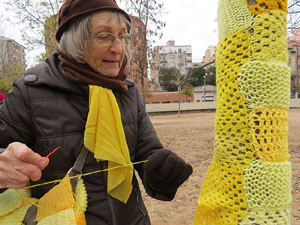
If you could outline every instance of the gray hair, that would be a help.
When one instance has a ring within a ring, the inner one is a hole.
[[[90,15],[83,16],[76,19],[71,23],[69,27],[62,35],[60,41],[58,45],[60,52],[73,59],[79,63],[86,63],[88,56],[88,52],[89,42],[92,36],[91,29],[91,18],[93,14],[88,14]],[[132,30],[131,29],[131,22],[122,14],[118,12],[114,11],[110,11],[111,13],[109,20],[113,16],[117,16],[120,21],[125,21],[128,31]],[[125,45],[125,56],[127,59],[127,64],[131,59],[131,51],[129,43]]]

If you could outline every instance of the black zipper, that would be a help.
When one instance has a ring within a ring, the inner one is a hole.
[[[142,213],[144,217],[146,217],[146,213],[143,209],[140,204],[142,203],[140,203],[141,199],[139,199],[139,194],[136,188],[134,187],[133,189],[135,192],[137,204],[138,207]]]
[[[116,214],[114,204],[111,196],[107,193],[106,193],[108,202],[111,212],[112,216],[112,225],[117,225],[116,220]],[[102,163],[100,162],[102,168],[100,169],[104,169],[108,168],[108,163],[107,161]],[[107,192],[107,172],[105,172],[104,177],[104,184],[106,187],[106,192]]]

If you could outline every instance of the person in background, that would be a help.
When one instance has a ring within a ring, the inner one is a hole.
[[[0,147],[4,151],[0,155],[0,187],[3,191],[7,188],[24,188],[29,181],[31,185],[63,178],[74,164],[80,153],[86,149],[87,153],[82,171],[84,173],[126,164],[137,163],[115,173],[104,172],[82,177],[88,196],[88,204],[85,214],[87,225],[150,225],[150,219],[143,201],[134,169],[138,173],[148,195],[159,200],[170,201],[175,197],[178,187],[186,181],[192,172],[192,166],[170,150],[164,149],[149,118],[134,82],[127,77],[128,73],[127,64],[130,59],[130,18],[126,12],[119,8],[114,0],[66,0],[60,9],[58,16],[59,27],[56,36],[58,43],[58,51],[51,54],[45,61],[26,71],[23,77],[16,80],[13,89],[0,106]],[[53,185],[44,185],[31,189],[32,197],[39,198],[49,191]],[[58,146],[62,147],[49,158],[43,158]]]

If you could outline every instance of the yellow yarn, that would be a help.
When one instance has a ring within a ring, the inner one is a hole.
[[[24,204],[23,200],[22,195],[29,197],[30,195],[29,191],[21,190],[18,191],[14,189],[7,189],[6,191],[0,194],[0,222],[2,217],[10,213],[26,204]]]
[[[262,1],[256,0],[258,4],[254,6],[248,6],[252,1],[220,0],[219,5],[218,18],[221,31],[216,58],[217,84],[217,104],[215,128],[215,149],[214,158],[207,172],[198,201],[194,225],[238,225],[263,224],[272,225],[277,224],[286,225],[290,224],[291,182],[291,166],[289,161],[287,111],[289,107],[289,69],[287,65],[286,30],[286,2],[269,0]],[[242,22],[237,20],[243,16]]]
[[[38,206],[37,211],[36,220],[38,225],[51,225],[55,224],[64,225],[84,225],[86,224],[84,212],[86,211],[87,203],[87,194],[82,179],[79,179],[76,188],[76,193],[74,193],[76,199],[76,203],[74,200],[69,177],[67,174],[64,179],[61,180],[59,184],[54,187],[40,199],[29,198],[30,194],[28,190],[21,190],[9,189],[0,195],[0,224],[6,225],[21,224],[28,209],[32,205]]]
[[[76,187],[75,200],[76,202],[74,210],[76,219],[77,225],[84,225],[86,224],[84,211],[85,213],[87,206],[87,195],[85,187],[82,179],[79,179]]]
[[[248,7],[251,13],[255,15],[272,10],[276,10],[278,9],[282,10],[286,13],[288,12],[287,9],[287,0],[251,0],[253,1],[248,0],[244,0],[245,3]]]
[[[288,59],[287,44],[287,31],[286,26],[287,18],[286,13],[280,10],[272,10],[255,16],[253,25],[251,28],[251,58],[256,60],[273,61],[279,61],[287,66]]]
[[[69,177],[67,174],[65,177],[59,184],[54,187],[42,197],[39,201],[39,205],[36,218],[38,221],[44,218],[66,209],[72,208],[75,204],[74,198],[73,197],[72,190],[70,182]]]
[[[194,224],[225,224],[231,225],[236,224],[246,216],[247,210],[247,206],[243,183],[243,169],[254,160],[254,151],[251,142],[251,136],[248,127],[248,112],[238,87],[237,78],[241,66],[249,60],[250,53],[249,44],[250,42],[249,35],[246,29],[242,30],[227,37],[220,41],[218,48],[225,51],[217,51],[217,76],[218,100],[217,113],[215,127],[215,154],[214,159],[207,173],[200,195]]]
[[[252,16],[247,7],[244,3],[244,0],[224,0],[219,2],[218,11],[218,28],[219,40],[222,40],[223,38],[228,36],[238,31],[243,28],[249,28],[252,24]]]
[[[244,186],[247,198],[248,206],[250,210],[261,210],[273,208],[278,208],[285,207],[291,203],[291,163],[287,161],[288,162],[263,162],[256,160],[251,163],[251,165],[245,168],[244,173]]]
[[[256,154],[261,161],[280,162],[287,161],[290,157],[288,150],[288,114],[286,109],[276,108],[264,108],[262,109],[256,109],[251,112],[249,118],[249,125],[251,132],[252,137],[252,141]]]
[[[286,64],[279,62],[270,61],[270,62],[254,60],[247,63],[242,67],[237,78],[240,91],[245,101],[245,103],[248,109],[253,109],[269,107],[277,107],[287,109],[289,108],[290,94],[289,96],[290,84],[290,70]]]
[[[30,206],[31,205],[27,205],[20,207],[16,209],[12,212],[0,218],[0,224],[3,225],[21,225],[22,223],[22,221],[27,211],[27,210]]]
[[[38,222],[38,225],[74,225],[78,225],[76,221],[76,217],[73,209],[72,208],[68,208],[68,209],[63,210],[55,213],[49,216],[44,218]]]
[[[290,211],[289,207],[283,207],[285,208],[267,209],[254,211],[250,210],[247,214],[246,216],[240,224],[241,225],[263,224],[270,225],[283,225],[290,224]]]

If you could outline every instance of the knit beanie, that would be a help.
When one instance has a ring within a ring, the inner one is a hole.
[[[110,10],[119,12],[123,14],[130,21],[131,21],[129,16],[126,12],[121,9],[120,9],[115,0],[65,0],[64,4],[62,6],[59,11],[58,24],[59,27],[56,34],[56,40],[59,42],[63,33],[68,27],[71,22],[76,18],[80,16],[95,12],[101,10]]]

